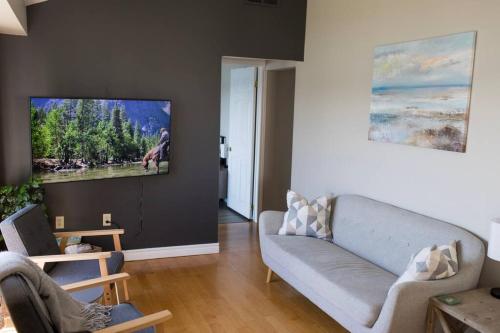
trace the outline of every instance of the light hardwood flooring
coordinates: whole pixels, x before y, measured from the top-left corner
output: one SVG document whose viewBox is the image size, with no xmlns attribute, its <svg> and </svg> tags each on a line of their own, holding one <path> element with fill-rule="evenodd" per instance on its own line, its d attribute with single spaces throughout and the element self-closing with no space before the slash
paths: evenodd
<svg viewBox="0 0 500 333">
<path fill-rule="evenodd" d="M 343 333 L 347 331 L 308 300 L 283 281 L 275 277 L 269 285 L 265 283 L 267 270 L 260 257 L 257 228 L 256 223 L 219 224 L 220 254 L 160 259 L 126 263 L 124 270 L 132 275 L 129 286 L 132 302 L 142 311 L 147 314 L 164 309 L 169 309 L 173 314 L 173 318 L 157 330 L 158 333 L 170 332 L 235 332 L 239 333 L 254 332 L 308 332 Z"/>
</svg>

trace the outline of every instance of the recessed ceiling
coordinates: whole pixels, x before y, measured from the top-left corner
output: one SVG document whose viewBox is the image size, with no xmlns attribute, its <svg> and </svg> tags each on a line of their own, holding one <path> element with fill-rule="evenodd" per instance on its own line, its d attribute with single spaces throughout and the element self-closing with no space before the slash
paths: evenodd
<svg viewBox="0 0 500 333">
<path fill-rule="evenodd" d="M 26 0 L 24 1 L 26 6 L 32 5 L 38 3 L 47 1 L 49 0 Z"/>
</svg>

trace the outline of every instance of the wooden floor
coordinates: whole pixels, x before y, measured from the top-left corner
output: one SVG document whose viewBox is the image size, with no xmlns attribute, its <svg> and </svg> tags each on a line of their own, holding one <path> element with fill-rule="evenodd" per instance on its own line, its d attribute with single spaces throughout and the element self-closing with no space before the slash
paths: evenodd
<svg viewBox="0 0 500 333">
<path fill-rule="evenodd" d="M 164 309 L 169 309 L 175 317 L 158 329 L 158 333 L 169 332 L 235 332 L 239 333 L 254 332 L 314 332 L 343 333 L 347 331 L 287 284 L 276 277 L 270 285 L 265 283 L 267 269 L 262 262 L 259 250 L 257 228 L 255 223 L 219 224 L 221 254 L 160 259 L 125 263 L 125 271 L 132 275 L 129 285 L 132 301 L 140 310 L 147 314 Z"/>
<path fill-rule="evenodd" d="M 249 222 L 249 220 L 228 208 L 225 204 L 221 203 L 223 204 L 219 204 L 218 219 L 218 224 L 239 223 L 244 223 Z"/>
</svg>

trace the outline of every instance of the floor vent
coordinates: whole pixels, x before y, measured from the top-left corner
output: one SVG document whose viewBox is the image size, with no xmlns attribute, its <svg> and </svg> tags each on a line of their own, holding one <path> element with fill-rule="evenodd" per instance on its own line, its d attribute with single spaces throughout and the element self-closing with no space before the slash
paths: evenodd
<svg viewBox="0 0 500 333">
<path fill-rule="evenodd" d="M 246 4 L 263 6 L 272 7 L 278 7 L 280 3 L 280 0 L 244 0 L 245 5 Z"/>
</svg>

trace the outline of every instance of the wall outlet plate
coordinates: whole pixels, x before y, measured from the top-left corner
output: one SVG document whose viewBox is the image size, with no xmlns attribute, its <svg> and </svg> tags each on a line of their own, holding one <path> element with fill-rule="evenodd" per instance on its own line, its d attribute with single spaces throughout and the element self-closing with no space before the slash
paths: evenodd
<svg viewBox="0 0 500 333">
<path fill-rule="evenodd" d="M 56 229 L 64 229 L 64 216 L 56 216 L 55 219 L 55 225 Z"/>
<path fill-rule="evenodd" d="M 111 226 L 112 217 L 111 213 L 106 213 L 102 215 L 104 216 L 103 217 L 102 219 L 103 225 L 104 227 L 108 227 Z"/>
</svg>

